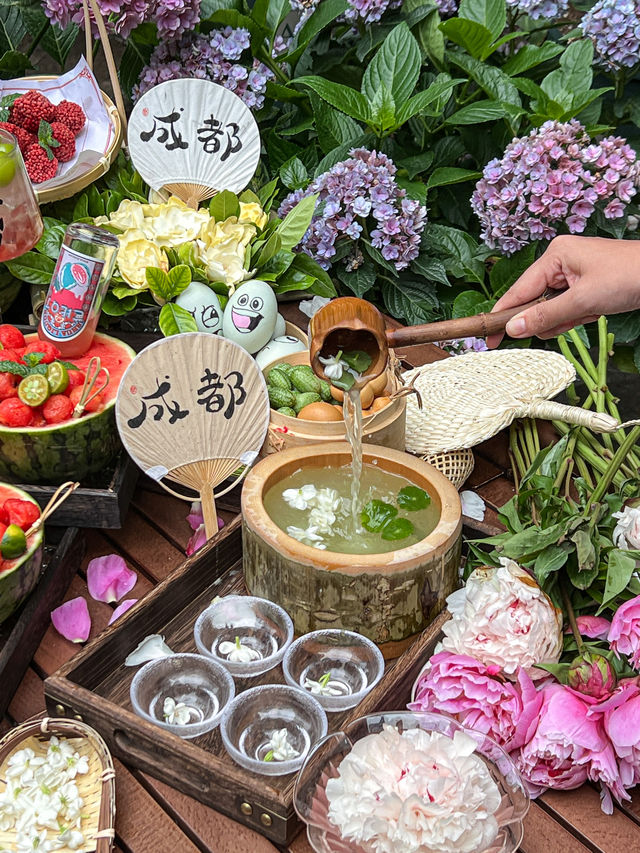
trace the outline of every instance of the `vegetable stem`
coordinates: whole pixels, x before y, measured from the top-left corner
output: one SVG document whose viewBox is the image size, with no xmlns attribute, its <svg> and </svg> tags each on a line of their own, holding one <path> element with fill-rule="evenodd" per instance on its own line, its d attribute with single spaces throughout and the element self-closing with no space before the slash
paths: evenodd
<svg viewBox="0 0 640 853">
<path fill-rule="evenodd" d="M 620 445 L 606 471 L 600 479 L 592 493 L 585 509 L 585 516 L 590 514 L 592 505 L 600 502 L 606 493 L 621 465 L 628 453 L 634 446 L 636 442 L 640 437 L 640 426 L 635 426 L 629 432 L 624 442 Z"/>
<path fill-rule="evenodd" d="M 579 654 L 583 654 L 585 650 L 585 646 L 578 627 L 577 622 L 571 601 L 564 582 L 562 578 L 560 578 L 560 589 L 564 605 L 565 606 L 571 630 L 574 636 Z"/>
</svg>

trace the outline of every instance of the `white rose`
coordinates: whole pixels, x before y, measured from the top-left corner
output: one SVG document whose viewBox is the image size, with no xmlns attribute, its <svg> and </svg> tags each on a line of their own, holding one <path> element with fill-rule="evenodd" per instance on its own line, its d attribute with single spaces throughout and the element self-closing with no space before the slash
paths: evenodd
<svg viewBox="0 0 640 853">
<path fill-rule="evenodd" d="M 201 231 L 210 222 L 210 215 L 206 209 L 193 210 L 173 196 L 167 204 L 146 206 L 153 209 L 153 212 L 146 216 L 141 228 L 149 240 L 164 248 L 172 248 L 195 240 Z"/>
<path fill-rule="evenodd" d="M 125 199 L 119 206 L 115 212 L 111 214 L 108 221 L 114 226 L 124 231 L 131 229 L 141 229 L 144 221 L 144 214 L 143 205 L 139 202 L 128 199 Z"/>
<path fill-rule="evenodd" d="M 613 514 L 613 517 L 618 520 L 613 533 L 613 542 L 616 547 L 623 550 L 636 550 L 640 549 L 640 508 L 636 508 L 628 506 L 621 511 Z"/>
<path fill-rule="evenodd" d="M 562 615 L 532 577 L 514 561 L 503 558 L 499 568 L 487 567 L 477 569 L 470 575 L 465 586 L 448 596 L 447 604 L 452 617 L 443 627 L 444 638 L 437 649 L 471 656 L 487 665 L 498 665 L 508 677 L 513 677 L 521 665 L 534 680 L 546 676 L 544 671 L 534 668 L 535 664 L 558 661 L 562 650 Z"/>
</svg>

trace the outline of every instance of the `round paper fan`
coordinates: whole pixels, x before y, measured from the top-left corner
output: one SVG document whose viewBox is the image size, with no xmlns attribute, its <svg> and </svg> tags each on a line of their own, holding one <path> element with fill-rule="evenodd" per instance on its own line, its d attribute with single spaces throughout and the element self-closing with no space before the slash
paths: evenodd
<svg viewBox="0 0 640 853">
<path fill-rule="evenodd" d="M 235 474 L 234 482 L 218 494 L 228 491 L 255 460 L 264 442 L 269 423 L 270 408 L 265 380 L 254 359 L 240 346 L 221 337 L 204 333 L 185 333 L 155 342 L 138 354 L 123 376 L 116 402 L 116 420 L 121 439 L 127 451 L 142 470 L 174 495 L 187 500 L 200 496 L 208 538 L 217 532 L 214 489 Z M 170 488 L 164 480 L 179 484 L 192 492 L 186 496 Z"/>
<path fill-rule="evenodd" d="M 164 188 L 192 206 L 224 190 L 239 192 L 246 187 L 256 170 L 260 154 L 260 137 L 257 124 L 250 110 L 239 97 L 227 89 L 210 81 L 195 79 L 181 79 L 164 82 L 153 87 L 138 100 L 129 119 L 129 151 L 133 164 L 147 184 L 157 191 Z"/>
</svg>

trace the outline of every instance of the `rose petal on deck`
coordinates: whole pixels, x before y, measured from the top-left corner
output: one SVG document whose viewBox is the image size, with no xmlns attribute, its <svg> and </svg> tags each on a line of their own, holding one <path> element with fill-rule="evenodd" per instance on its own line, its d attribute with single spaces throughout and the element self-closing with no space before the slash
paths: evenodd
<svg viewBox="0 0 640 853">
<path fill-rule="evenodd" d="M 123 558 L 115 553 L 96 558 L 90 561 L 87 568 L 87 582 L 89 593 L 95 600 L 110 603 L 119 600 L 134 587 L 137 581 L 137 573 L 129 568 Z"/>
<path fill-rule="evenodd" d="M 126 599 L 119 604 L 115 609 L 108 623 L 109 626 L 118 619 L 122 615 L 127 611 L 136 603 L 137 603 L 138 599 Z"/>
<path fill-rule="evenodd" d="M 88 639 L 91 628 L 91 620 L 86 600 L 80 596 L 63 603 L 51 612 L 51 620 L 57 631 L 64 637 L 74 643 L 82 643 Z"/>
</svg>

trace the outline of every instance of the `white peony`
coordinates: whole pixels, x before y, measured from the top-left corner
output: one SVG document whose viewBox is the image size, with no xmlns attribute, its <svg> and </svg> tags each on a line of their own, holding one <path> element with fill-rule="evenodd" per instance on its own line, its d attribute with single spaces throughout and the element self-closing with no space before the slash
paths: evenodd
<svg viewBox="0 0 640 853">
<path fill-rule="evenodd" d="M 613 534 L 613 542 L 616 547 L 623 550 L 640 550 L 640 508 L 625 506 L 622 511 L 612 514 L 617 521 Z"/>
<path fill-rule="evenodd" d="M 447 604 L 452 617 L 443 627 L 444 638 L 435 650 L 469 655 L 487 665 L 498 665 L 508 677 L 514 677 L 519 667 L 523 667 L 533 680 L 545 677 L 545 671 L 534 668 L 535 664 L 558 661 L 562 650 L 562 614 L 540 588 L 532 576 L 512 560 L 502 558 L 500 567 L 485 567 L 477 569 L 470 575 L 465 586 L 448 596 Z"/>
<path fill-rule="evenodd" d="M 379 853 L 415 853 L 431 851 L 442 853 L 475 853 L 488 847 L 498 835 L 498 825 L 494 815 L 502 803 L 500 792 L 483 760 L 475 753 L 476 743 L 469 735 L 457 730 L 452 738 L 437 732 L 429 733 L 417 728 L 399 732 L 394 726 L 385 726 L 382 732 L 366 736 L 357 742 L 338 767 L 338 776 L 327 781 L 326 794 L 329 805 L 328 819 L 338 827 L 344 839 L 358 843 L 366 842 L 367 848 Z"/>
</svg>

